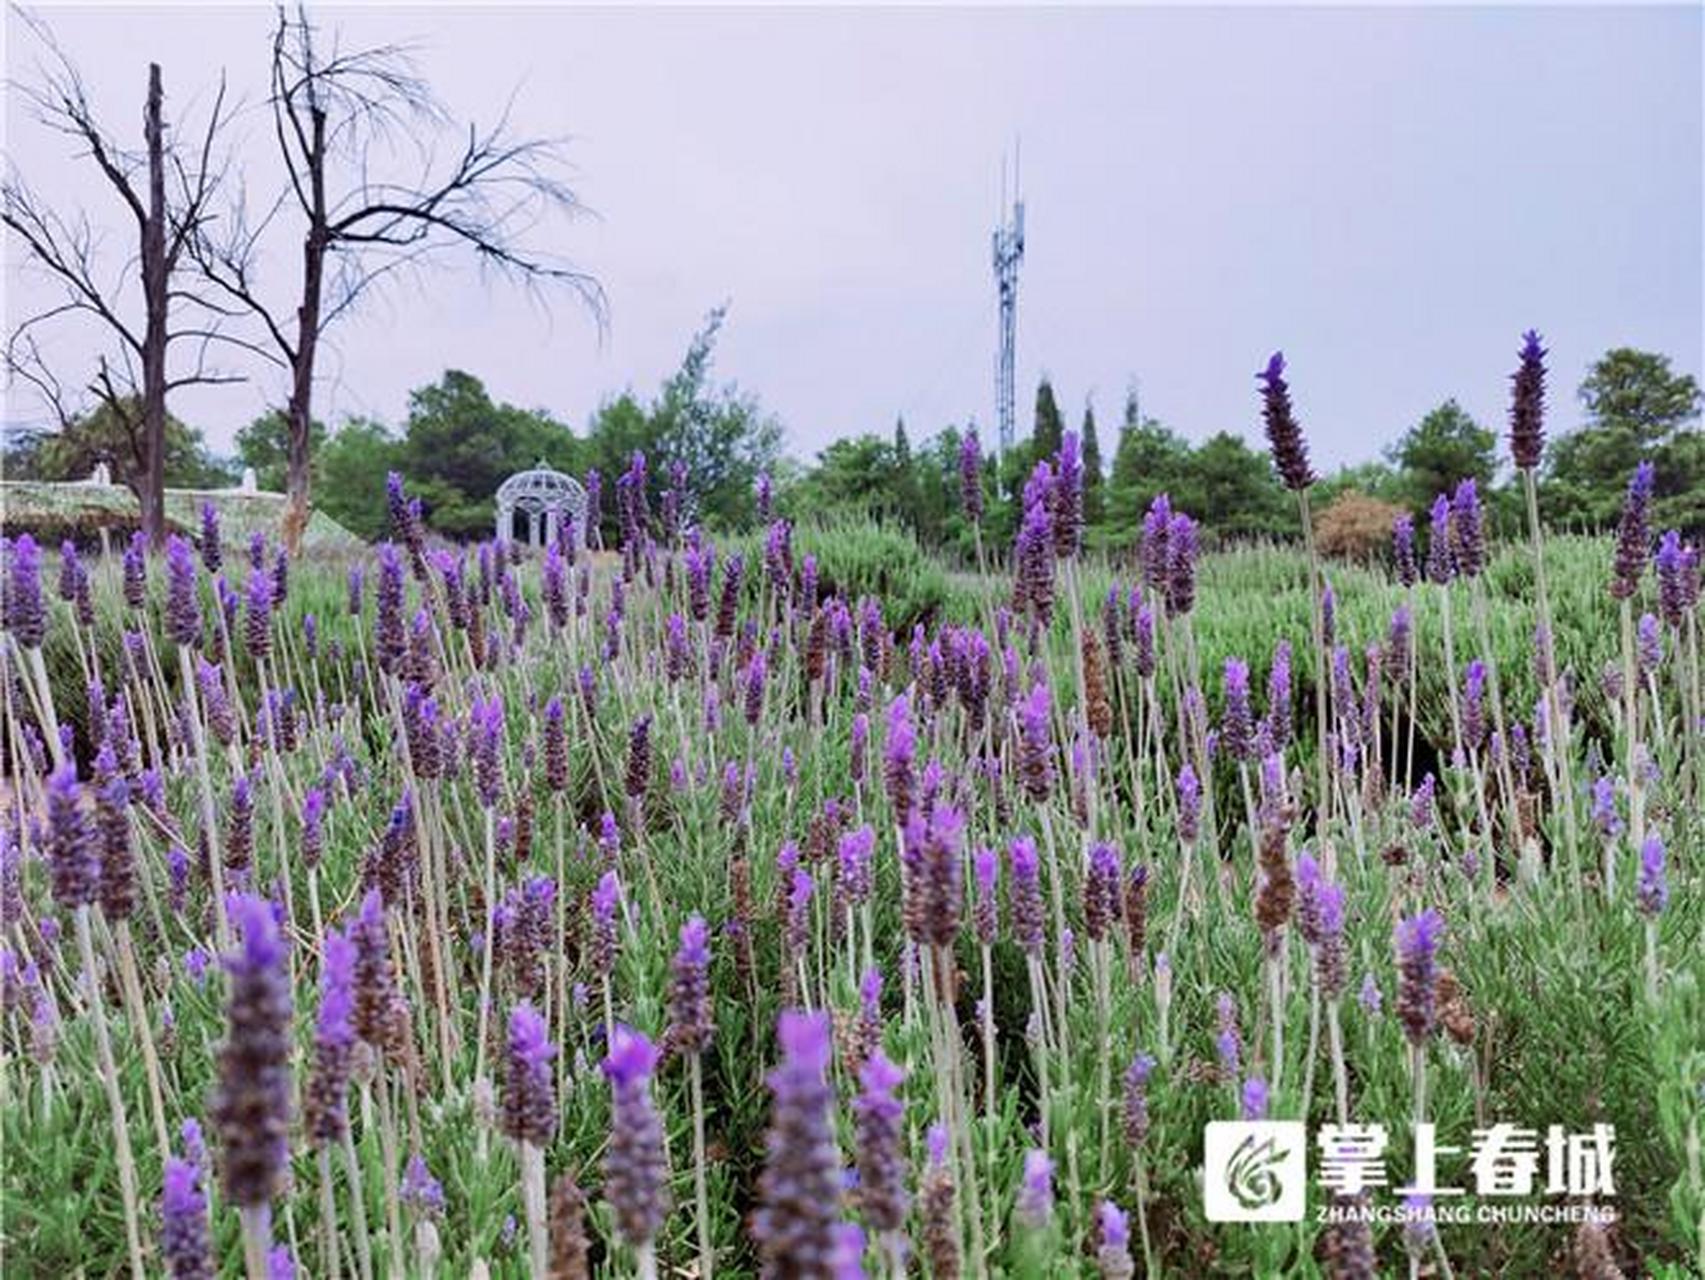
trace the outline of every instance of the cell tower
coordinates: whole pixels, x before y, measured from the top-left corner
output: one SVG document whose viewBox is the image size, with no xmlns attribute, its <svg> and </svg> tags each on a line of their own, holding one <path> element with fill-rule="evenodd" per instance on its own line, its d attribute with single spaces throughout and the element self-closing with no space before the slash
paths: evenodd
<svg viewBox="0 0 1705 1280">
<path fill-rule="evenodd" d="M 1004 455 L 1015 444 L 1015 343 L 1018 270 L 1024 251 L 1024 203 L 1018 195 L 1017 166 L 1015 162 L 1011 218 L 1007 220 L 1006 202 L 1007 198 L 1005 165 L 1003 160 L 1000 221 L 992 236 L 992 260 L 997 287 L 999 310 L 999 345 L 996 373 L 996 411 L 1000 452 Z"/>
</svg>

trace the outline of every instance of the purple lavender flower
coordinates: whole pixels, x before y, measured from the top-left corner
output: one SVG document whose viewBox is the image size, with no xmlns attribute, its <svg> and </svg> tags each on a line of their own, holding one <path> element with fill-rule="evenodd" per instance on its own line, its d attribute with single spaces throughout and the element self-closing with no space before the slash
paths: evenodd
<svg viewBox="0 0 1705 1280">
<path fill-rule="evenodd" d="M 1110 1200 L 1103 1200 L 1098 1207 L 1097 1216 L 1101 1242 L 1097 1255 L 1097 1262 L 1103 1280 L 1129 1280 L 1134 1274 L 1134 1264 L 1129 1251 L 1129 1216 Z"/>
<path fill-rule="evenodd" d="M 653 764 L 650 735 L 652 717 L 648 715 L 637 719 L 631 728 L 625 782 L 625 792 L 630 800 L 637 804 L 642 804 L 650 785 Z"/>
<path fill-rule="evenodd" d="M 777 1026 L 783 1061 L 768 1077 L 774 1100 L 766 1142 L 767 1157 L 759 1185 L 760 1206 L 752 1219 L 765 1275 L 806 1277 L 824 1275 L 835 1250 L 835 1231 L 841 1181 L 841 1163 L 834 1136 L 834 1093 L 825 1076 L 830 1058 L 830 1026 L 825 1014 L 783 1011 Z"/>
<path fill-rule="evenodd" d="M 999 868 L 998 856 L 993 849 L 985 846 L 977 849 L 973 856 L 973 875 L 976 891 L 974 922 L 979 944 L 986 947 L 992 946 L 996 939 L 998 928 L 998 910 L 997 887 Z"/>
<path fill-rule="evenodd" d="M 1235 1076 L 1241 1069 L 1242 1038 L 1238 1017 L 1236 1002 L 1228 992 L 1221 992 L 1217 998 L 1216 1011 L 1217 1030 L 1215 1044 L 1221 1068 L 1225 1074 Z"/>
<path fill-rule="evenodd" d="M 1220 745 L 1232 760 L 1241 762 L 1249 759 L 1252 749 L 1254 725 L 1251 703 L 1248 665 L 1238 658 L 1227 658 L 1224 665 L 1225 709 L 1221 724 Z"/>
<path fill-rule="evenodd" d="M 1268 679 L 1266 725 L 1272 751 L 1281 751 L 1290 741 L 1293 730 L 1291 695 L 1291 667 L 1292 651 L 1289 642 L 1281 641 L 1275 648 L 1273 660 Z"/>
<path fill-rule="evenodd" d="M 4 605 L 5 625 L 24 649 L 39 649 L 45 637 L 47 617 L 41 586 L 41 562 L 39 549 L 34 539 L 25 532 L 10 544 Z"/>
<path fill-rule="evenodd" d="M 1456 488 L 1452 504 L 1450 523 L 1453 553 L 1458 570 L 1464 576 L 1472 578 L 1479 575 L 1485 567 L 1486 552 L 1482 513 L 1475 482 L 1472 478 L 1465 478 Z"/>
<path fill-rule="evenodd" d="M 1267 1082 L 1259 1076 L 1250 1076 L 1243 1084 L 1240 1096 L 1241 1111 L 1240 1118 L 1245 1121 L 1257 1121 L 1266 1119 L 1269 1107 L 1270 1091 Z"/>
<path fill-rule="evenodd" d="M 770 523 L 773 511 L 773 488 L 772 479 L 768 471 L 759 471 L 755 484 L 755 501 L 757 518 L 760 524 L 765 525 Z"/>
<path fill-rule="evenodd" d="M 196 592 L 196 573 L 193 555 L 187 542 L 174 533 L 168 537 L 166 548 L 168 591 L 166 610 L 167 633 L 170 639 L 179 646 L 194 646 L 199 642 L 202 629 L 199 603 Z"/>
<path fill-rule="evenodd" d="M 1157 1060 L 1147 1053 L 1138 1053 L 1132 1060 L 1124 1074 L 1123 1128 L 1126 1141 L 1134 1152 L 1144 1144 L 1150 1127 L 1148 1084 Z"/>
<path fill-rule="evenodd" d="M 807 952 L 810 941 L 810 906 L 815 890 L 814 880 L 805 869 L 794 866 L 788 878 L 789 890 L 786 906 L 784 935 L 789 953 L 797 955 Z M 793 849 L 790 844 L 783 849 Z"/>
<path fill-rule="evenodd" d="M 612 1086 L 611 1135 L 605 1159 L 606 1196 L 613 1209 L 619 1235 L 631 1246 L 641 1248 L 654 1240 L 668 1211 L 667 1164 L 662 1126 L 651 1099 L 650 1081 L 658 1060 L 658 1051 L 645 1036 L 623 1025 L 616 1026 L 602 1069 Z"/>
<path fill-rule="evenodd" d="M 712 1002 L 708 976 L 710 958 L 708 926 L 702 917 L 694 914 L 681 929 L 679 948 L 672 962 L 667 1043 L 671 1052 L 682 1054 L 701 1054 L 708 1048 L 714 1033 Z"/>
<path fill-rule="evenodd" d="M 1602 776 L 1593 783 L 1591 795 L 1591 818 L 1603 838 L 1612 839 L 1623 832 L 1624 825 L 1617 809 L 1615 780 L 1608 776 Z"/>
<path fill-rule="evenodd" d="M 1323 881 L 1318 892 L 1319 941 L 1315 949 L 1316 977 L 1322 994 L 1330 1000 L 1341 996 L 1347 981 L 1347 960 L 1344 936 L 1345 916 L 1344 912 L 1345 892 L 1343 886 Z"/>
<path fill-rule="evenodd" d="M 1619 600 L 1629 599 L 1638 588 L 1650 548 L 1649 510 L 1656 472 L 1651 461 L 1643 461 L 1638 464 L 1630 481 L 1618 528 L 1610 595 Z"/>
<path fill-rule="evenodd" d="M 564 708 L 561 698 L 553 696 L 546 704 L 544 717 L 543 750 L 546 784 L 551 792 L 559 794 L 567 789 L 569 777 L 568 752 Z"/>
<path fill-rule="evenodd" d="M 1410 798 L 1410 822 L 1416 829 L 1422 831 L 1431 830 L 1436 820 L 1436 806 L 1435 801 L 1436 783 L 1432 772 L 1427 772 Z"/>
<path fill-rule="evenodd" d="M 227 911 L 241 935 L 240 947 L 224 961 L 230 976 L 227 1038 L 220 1051 L 220 1073 L 211 1113 L 223 1147 L 224 1188 L 227 1200 L 243 1208 L 262 1207 L 271 1201 L 285 1166 L 290 1108 L 290 1039 L 292 1000 L 284 950 L 272 904 L 260 898 L 234 894 Z"/>
<path fill-rule="evenodd" d="M 1658 619 L 1650 613 L 1644 613 L 1637 623 L 1637 640 L 1636 653 L 1640 674 L 1649 678 L 1661 666 L 1663 658 L 1663 639 Z"/>
<path fill-rule="evenodd" d="M 541 1148 L 549 1145 L 557 1129 L 558 1117 L 553 1074 L 549 1064 L 556 1051 L 543 1019 L 530 1003 L 520 1002 L 512 1012 L 509 1025 L 507 1069 L 504 1085 L 501 1120 L 504 1133 L 519 1143 L 528 1143 Z"/>
<path fill-rule="evenodd" d="M 1393 544 L 1393 555 L 1399 582 L 1406 588 L 1414 585 L 1419 576 L 1415 550 L 1415 530 L 1413 517 L 1405 511 L 1394 518 L 1392 530 Z"/>
<path fill-rule="evenodd" d="M 1140 552 L 1143 582 L 1149 591 L 1165 595 L 1172 566 L 1168 542 L 1173 512 L 1168 493 L 1160 493 L 1154 497 L 1144 516 Z"/>
<path fill-rule="evenodd" d="M 984 498 L 982 484 L 982 467 L 980 445 L 977 433 L 974 428 L 966 433 L 961 442 L 959 461 L 962 505 L 967 519 L 974 524 L 980 523 L 984 513 Z"/>
<path fill-rule="evenodd" d="M 472 755 L 476 787 L 482 807 L 494 810 L 499 798 L 502 784 L 501 749 L 504 726 L 504 710 L 501 697 L 494 695 L 487 703 L 475 698 L 470 709 L 473 736 Z"/>
<path fill-rule="evenodd" d="M 1020 747 L 1019 771 L 1027 797 L 1037 804 L 1046 803 L 1053 786 L 1054 774 L 1050 692 L 1046 684 L 1038 681 L 1019 707 Z"/>
<path fill-rule="evenodd" d="M 194 1163 L 174 1156 L 166 1160 L 161 1205 L 162 1223 L 161 1248 L 171 1280 L 213 1280 L 216 1274 L 208 1235 L 207 1206 L 200 1184 L 200 1172 Z"/>
<path fill-rule="evenodd" d="M 1263 415 L 1265 428 L 1275 467 L 1287 488 L 1296 491 L 1305 490 L 1313 484 L 1316 478 L 1310 467 L 1306 442 L 1294 415 L 1287 382 L 1283 376 L 1285 363 L 1282 352 L 1275 352 L 1262 372 L 1256 375 L 1262 382 Z"/>
<path fill-rule="evenodd" d="M 1485 663 L 1478 658 L 1468 663 L 1462 693 L 1462 709 L 1461 716 L 1464 745 L 1471 750 L 1479 750 L 1486 741 L 1487 727 L 1485 701 L 1487 670 Z"/>
<path fill-rule="evenodd" d="M 1543 416 L 1546 369 L 1543 361 L 1547 353 L 1537 332 L 1529 329 L 1524 335 L 1518 368 L 1512 376 L 1513 390 L 1509 419 L 1511 452 L 1517 469 L 1531 471 L 1538 467 L 1542 459 L 1544 446 Z"/>
<path fill-rule="evenodd" d="M 1082 888 L 1085 930 L 1091 941 L 1101 942 L 1121 917 L 1121 884 L 1123 872 L 1119 850 L 1109 843 L 1098 842 L 1091 848 Z"/>
<path fill-rule="evenodd" d="M 399 1191 L 399 1200 L 419 1217 L 435 1220 L 443 1219 L 446 1206 L 445 1192 L 441 1182 L 433 1176 L 424 1158 L 419 1152 L 414 1152 L 407 1163 Z"/>
<path fill-rule="evenodd" d="M 1010 903 L 1012 926 L 1015 937 L 1023 949 L 1033 956 L 1040 954 L 1044 939 L 1043 909 L 1039 878 L 1039 858 L 1035 843 L 1027 837 L 1014 838 L 1009 848 L 1009 855 L 1012 884 Z"/>
<path fill-rule="evenodd" d="M 1166 588 L 1166 605 L 1168 616 L 1177 617 L 1186 616 L 1192 611 L 1195 597 L 1195 563 L 1197 547 L 1196 523 L 1187 514 L 1180 512 L 1173 516 L 1168 533 L 1167 544 L 1169 556 L 1168 577 Z"/>
<path fill-rule="evenodd" d="M 900 1231 L 904 1224 L 909 1202 L 905 1184 L 907 1169 L 903 1148 L 904 1130 L 904 1105 L 894 1094 L 906 1075 L 877 1048 L 873 1051 L 860 1071 L 861 1093 L 854 1103 L 857 1167 L 859 1178 L 859 1205 L 864 1218 L 874 1232 L 881 1234 Z"/>
<path fill-rule="evenodd" d="M 1420 1046 L 1430 1037 L 1436 1027 L 1436 952 L 1444 927 L 1443 917 L 1435 910 L 1431 909 L 1400 921 L 1393 933 L 1399 973 L 1398 1015 L 1412 1044 Z"/>
<path fill-rule="evenodd" d="M 1082 542 L 1084 472 L 1079 435 L 1069 430 L 1063 433 L 1061 445 L 1056 458 L 1051 496 L 1055 555 L 1068 560 L 1077 554 Z"/>
<path fill-rule="evenodd" d="M 320 1005 L 316 1023 L 311 1069 L 303 1100 L 307 1131 L 317 1146 L 339 1143 L 348 1129 L 347 1092 L 353 1064 L 356 1039 L 353 1020 L 356 946 L 344 932 L 331 932 L 326 939 L 322 960 Z"/>
<path fill-rule="evenodd" d="M 374 632 L 377 664 L 382 672 L 394 675 L 401 671 L 407 652 L 407 642 L 404 618 L 405 588 L 402 560 L 395 546 L 386 542 L 379 549 L 379 579 L 376 591 L 376 611 Z"/>
<path fill-rule="evenodd" d="M 1380 989 L 1372 973 L 1368 972 L 1364 977 L 1358 993 L 1358 1004 L 1369 1017 L 1378 1017 L 1382 1011 L 1383 999 Z"/>
<path fill-rule="evenodd" d="M 929 808 L 927 815 L 915 808 L 905 827 L 905 852 L 908 865 L 907 886 L 912 909 L 907 914 L 913 940 L 922 945 L 951 947 L 957 933 L 963 903 L 961 846 L 966 819 L 964 812 L 949 805 Z"/>
<path fill-rule="evenodd" d="M 127 778 L 119 771 L 116 753 L 110 741 L 102 746 L 96 758 L 95 825 L 99 838 L 100 879 L 98 893 L 103 915 L 110 924 L 129 917 L 134 909 L 137 880 L 129 817 L 130 787 Z"/>
<path fill-rule="evenodd" d="M 838 847 L 838 883 L 848 906 L 857 906 L 869 900 L 873 887 L 873 859 L 875 844 L 875 831 L 867 824 L 841 837 Z"/>
<path fill-rule="evenodd" d="M 96 835 L 83 802 L 75 764 L 69 759 L 49 776 L 46 786 L 47 827 L 46 848 L 55 903 L 69 913 L 96 900 L 101 868 L 97 853 Z"/>
<path fill-rule="evenodd" d="M 759 725 L 762 717 L 767 676 L 767 662 L 763 649 L 758 649 L 753 654 L 745 672 L 743 711 L 747 724 L 754 729 Z"/>
<path fill-rule="evenodd" d="M 603 873 L 591 896 L 594 932 L 592 950 L 593 967 L 600 976 L 607 979 L 613 973 L 617 938 L 616 918 L 621 894 L 619 881 L 614 869 Z"/>
<path fill-rule="evenodd" d="M 1654 832 L 1647 836 L 1641 851 L 1641 864 L 1637 882 L 1637 899 L 1639 910 L 1649 918 L 1655 918 L 1666 909 L 1669 897 L 1666 869 L 1666 850 L 1661 836 Z"/>
<path fill-rule="evenodd" d="M 902 693 L 889 705 L 887 734 L 884 746 L 884 778 L 893 812 L 897 820 L 904 821 L 912 807 L 914 783 L 913 771 L 916 739 L 911 717 L 909 696 Z"/>
<path fill-rule="evenodd" d="M 1178 809 L 1178 836 L 1185 844 L 1194 844 L 1199 835 L 1202 798 L 1201 786 L 1193 769 L 1187 762 L 1179 770 L 1176 781 Z"/>
<path fill-rule="evenodd" d="M 1054 1205 L 1053 1179 L 1054 1163 L 1045 1151 L 1031 1148 L 1025 1152 L 1020 1184 L 1014 1210 L 1018 1222 L 1027 1230 L 1037 1232 L 1047 1230 L 1052 1218 Z"/>
<path fill-rule="evenodd" d="M 1455 577 L 1456 569 L 1452 547 L 1451 523 L 1452 509 L 1449 496 L 1441 492 L 1435 499 L 1431 508 L 1426 574 L 1429 581 L 1439 585 L 1446 585 Z"/>
<path fill-rule="evenodd" d="M 1679 532 L 1672 529 L 1662 535 L 1653 561 L 1659 586 L 1660 611 L 1664 619 L 1671 627 L 1680 629 L 1689 606 L 1688 549 L 1683 546 Z"/>
<path fill-rule="evenodd" d="M 1026 610 L 1045 627 L 1051 619 L 1054 604 L 1053 527 L 1044 484 L 1033 502 L 1029 496 L 1036 485 L 1034 475 L 1031 484 L 1026 486 L 1026 500 L 1015 545 L 1013 559 L 1015 574 L 1014 608 Z M 1038 463 L 1038 474 L 1047 477 L 1047 463 Z"/>
</svg>

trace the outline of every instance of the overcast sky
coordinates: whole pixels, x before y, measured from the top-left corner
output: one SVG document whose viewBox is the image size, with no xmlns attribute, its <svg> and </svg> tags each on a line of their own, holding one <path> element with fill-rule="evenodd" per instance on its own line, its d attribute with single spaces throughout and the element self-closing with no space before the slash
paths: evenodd
<svg viewBox="0 0 1705 1280">
<path fill-rule="evenodd" d="M 675 364 L 706 309 L 733 300 L 716 370 L 756 394 L 785 424 L 790 451 L 804 460 L 836 436 L 889 429 L 902 413 L 916 438 L 973 418 L 992 436 L 996 314 L 989 256 L 1003 156 L 1020 138 L 1028 240 L 1019 286 L 1019 430 L 1027 432 L 1036 379 L 1046 371 L 1073 421 L 1092 394 L 1108 448 L 1128 382 L 1139 380 L 1144 409 L 1194 440 L 1227 429 L 1260 439 L 1253 373 L 1276 346 L 1286 350 L 1302 420 L 1322 463 L 1365 460 L 1447 395 L 1499 427 L 1521 330 L 1538 326 L 1552 350 L 1556 427 L 1576 421 L 1571 392 L 1592 359 L 1614 344 L 1658 349 L 1698 376 L 1702 343 L 1702 16 L 1695 5 L 1662 9 L 596 10 L 411 7 L 318 10 L 346 47 L 413 38 L 420 68 L 458 117 L 489 123 L 510 99 L 520 132 L 570 136 L 580 195 L 597 214 L 552 238 L 609 291 L 611 324 L 604 340 L 569 300 L 549 313 L 461 268 L 375 302 L 337 332 L 318 394 L 318 416 L 402 418 L 408 391 L 454 366 L 478 374 L 499 399 L 549 410 L 581 431 L 598 403 L 628 386 L 648 395 Z M 222 68 L 251 109 L 241 126 L 257 189 L 271 180 L 263 101 L 270 12 L 263 8 L 158 8 L 42 9 L 112 129 L 136 144 L 146 60 L 163 62 L 171 111 L 195 117 Z M 6 155 L 38 190 L 81 203 L 111 230 L 115 268 L 131 233 L 64 141 L 8 109 Z M 172 407 L 223 449 L 238 426 L 285 394 L 282 379 L 259 368 L 244 388 L 183 393 Z M 63 330 L 48 347 L 67 381 L 86 377 L 98 349 L 89 331 Z M 53 296 L 21 274 L 7 242 L 8 319 Z M 40 48 L 8 17 L 7 75 L 31 77 Z M 295 263 L 286 243 L 269 281 L 287 311 Z M 15 394 L 5 419 L 38 420 L 40 404 Z"/>
</svg>

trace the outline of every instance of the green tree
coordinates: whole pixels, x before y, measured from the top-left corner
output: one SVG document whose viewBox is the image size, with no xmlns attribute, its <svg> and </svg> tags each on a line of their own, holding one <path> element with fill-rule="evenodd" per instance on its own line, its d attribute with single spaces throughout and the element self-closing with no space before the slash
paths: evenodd
<svg viewBox="0 0 1705 1280">
<path fill-rule="evenodd" d="M 1085 477 L 1084 510 L 1086 523 L 1092 528 L 1098 527 L 1105 517 L 1105 479 L 1102 456 L 1092 402 L 1086 398 L 1083 420 L 1080 436 Z"/>
<path fill-rule="evenodd" d="M 284 492 L 287 482 L 289 427 L 287 416 L 281 410 L 273 410 L 257 418 L 237 432 L 235 439 L 238 464 L 255 469 L 258 485 L 265 490 Z M 309 438 L 312 474 L 317 479 L 317 460 L 327 436 L 324 424 L 316 420 L 311 423 Z"/>
<path fill-rule="evenodd" d="M 789 494 L 789 512 L 796 518 L 823 515 L 866 515 L 882 519 L 897 514 L 895 495 L 897 467 L 892 443 L 870 433 L 834 441 L 817 455 L 817 463 Z"/>
<path fill-rule="evenodd" d="M 564 471 L 573 471 L 579 459 L 577 443 L 569 430 L 544 413 L 494 402 L 479 379 L 462 371 L 448 369 L 439 382 L 413 391 L 400 462 L 414 492 L 422 498 L 429 526 L 450 536 L 482 536 L 490 532 L 496 489 L 510 474 L 543 461 Z"/>
<path fill-rule="evenodd" d="M 1586 417 L 1581 428 L 1555 438 L 1548 449 L 1546 481 L 1540 492 L 1549 518 L 1564 524 L 1603 528 L 1616 521 L 1627 482 L 1637 459 L 1652 458 L 1657 470 L 1655 514 L 1658 521 L 1697 528 L 1700 489 L 1705 488 L 1705 456 L 1690 428 L 1700 416 L 1701 390 L 1693 376 L 1672 372 L 1668 356 L 1619 347 L 1608 352 L 1596 362 L 1577 392 Z"/>
<path fill-rule="evenodd" d="M 1110 536 L 1117 541 L 1128 541 L 1139 530 L 1141 519 L 1156 495 L 1174 490 L 1181 482 L 1190 457 L 1189 443 L 1153 418 L 1128 417 L 1120 432 L 1106 496 Z M 1136 413 L 1134 401 L 1127 404 L 1128 416 Z"/>
<path fill-rule="evenodd" d="M 315 490 L 316 506 L 350 531 L 369 540 L 379 540 L 387 534 L 389 519 L 384 496 L 387 472 L 404 467 L 403 445 L 383 424 L 363 419 L 351 419 L 330 436 L 317 452 Z"/>
<path fill-rule="evenodd" d="M 646 448 L 653 510 L 657 509 L 671 463 L 685 466 L 688 492 L 682 497 L 689 516 L 711 528 L 733 529 L 750 523 L 755 509 L 754 489 L 759 473 L 773 470 L 781 456 L 782 429 L 778 421 L 763 410 L 757 398 L 732 383 L 713 388 L 710 378 L 715 346 L 727 313 L 727 304 L 714 308 L 691 342 L 680 368 L 670 377 L 648 415 Z"/>
<path fill-rule="evenodd" d="M 1299 532 L 1296 516 L 1265 452 L 1253 449 L 1241 436 L 1221 431 L 1189 454 L 1172 495 L 1174 504 L 1198 518 L 1213 531 L 1223 536 L 1286 535 Z"/>
<path fill-rule="evenodd" d="M 1050 380 L 1044 375 L 1038 385 L 1035 402 L 1034 422 L 1031 443 L 1030 460 L 1053 458 L 1060 448 L 1064 430 L 1063 421 Z"/>
<path fill-rule="evenodd" d="M 147 471 L 140 402 L 132 398 L 116 407 L 107 401 L 67 422 L 59 432 L 39 434 L 7 454 L 7 473 L 14 478 L 65 481 L 87 479 L 99 463 L 107 464 L 114 483 L 126 486 L 139 495 Z M 217 487 L 230 483 L 230 470 L 207 452 L 201 433 L 168 414 L 164 430 L 164 486 L 187 489 Z"/>
<path fill-rule="evenodd" d="M 1483 490 L 1489 489 L 1496 467 L 1496 435 L 1492 430 L 1481 427 L 1454 399 L 1448 399 L 1428 413 L 1386 452 L 1387 459 L 1400 469 L 1404 496 L 1413 506 L 1424 506 L 1440 493 L 1452 490 L 1461 480 L 1473 478 Z"/>
<path fill-rule="evenodd" d="M 1670 357 L 1628 348 L 1613 348 L 1592 367 L 1578 392 L 1590 428 L 1628 431 L 1643 450 L 1661 443 L 1682 427 L 1700 417 L 1702 391 L 1693 376 L 1672 373 Z"/>
</svg>

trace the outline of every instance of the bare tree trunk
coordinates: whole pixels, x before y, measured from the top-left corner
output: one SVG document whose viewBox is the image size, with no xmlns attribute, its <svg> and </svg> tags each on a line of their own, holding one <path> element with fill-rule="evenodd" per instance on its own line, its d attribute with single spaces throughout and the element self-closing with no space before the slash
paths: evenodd
<svg viewBox="0 0 1705 1280">
<path fill-rule="evenodd" d="M 292 365 L 292 391 L 288 408 L 288 437 L 287 500 L 283 531 L 286 547 L 293 557 L 298 554 L 310 512 L 310 454 L 313 376 L 320 330 L 325 258 L 329 242 L 325 197 L 325 112 L 314 108 L 311 117 L 312 138 L 307 167 L 311 193 L 312 211 L 303 249 L 304 268 L 302 300 L 297 312 L 298 330 Z"/>
<path fill-rule="evenodd" d="M 140 500 L 142 528 L 151 546 L 160 549 L 165 539 L 164 476 L 166 403 L 166 357 L 168 334 L 170 272 L 166 250 L 165 167 L 163 133 L 163 96 L 161 67 L 151 63 L 145 114 L 145 135 L 148 160 L 149 192 L 147 214 L 142 226 L 141 269 L 146 316 L 142 355 L 143 471 Z"/>
</svg>

